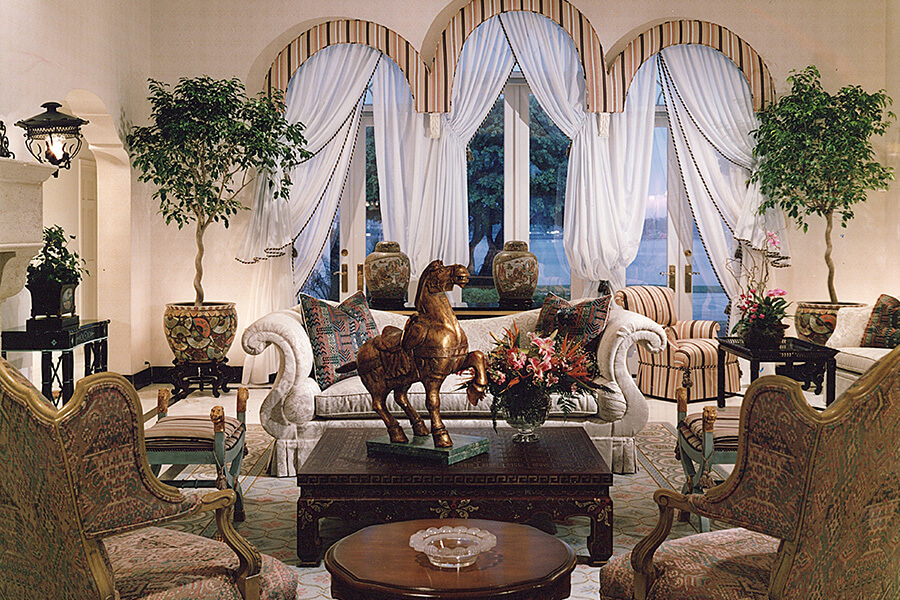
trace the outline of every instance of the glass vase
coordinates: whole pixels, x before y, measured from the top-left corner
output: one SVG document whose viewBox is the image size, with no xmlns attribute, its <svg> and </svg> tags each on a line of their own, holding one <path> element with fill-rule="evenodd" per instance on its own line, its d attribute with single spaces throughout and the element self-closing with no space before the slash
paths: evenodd
<svg viewBox="0 0 900 600">
<path fill-rule="evenodd" d="M 512 437 L 513 442 L 522 443 L 531 443 L 539 440 L 538 429 L 548 418 L 551 406 L 551 400 L 549 395 L 534 393 L 525 393 L 523 394 L 511 394 L 507 397 L 503 412 L 503 416 L 508 425 L 514 428 L 517 432 Z"/>
</svg>

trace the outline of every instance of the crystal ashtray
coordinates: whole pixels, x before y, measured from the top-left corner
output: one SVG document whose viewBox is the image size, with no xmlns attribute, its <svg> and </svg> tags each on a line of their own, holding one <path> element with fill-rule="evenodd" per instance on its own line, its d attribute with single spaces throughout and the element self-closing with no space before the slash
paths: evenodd
<svg viewBox="0 0 900 600">
<path fill-rule="evenodd" d="M 418 531 L 411 536 L 409 544 L 414 550 L 424 553 L 433 565 L 443 568 L 461 568 L 474 564 L 479 554 L 492 549 L 496 544 L 496 536 L 488 531 L 475 528 L 443 526 L 439 528 L 433 527 Z"/>
</svg>

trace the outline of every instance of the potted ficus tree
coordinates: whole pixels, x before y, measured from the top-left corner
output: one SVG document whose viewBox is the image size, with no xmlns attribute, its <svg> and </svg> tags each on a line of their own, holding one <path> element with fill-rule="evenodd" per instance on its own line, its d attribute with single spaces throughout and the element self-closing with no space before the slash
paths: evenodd
<svg viewBox="0 0 900 600">
<path fill-rule="evenodd" d="M 69 239 L 74 239 L 74 236 L 67 236 L 63 228 L 59 225 L 43 228 L 43 246 L 27 267 L 26 284 L 32 299 L 31 319 L 26 322 L 26 327 L 29 331 L 59 329 L 78 325 L 79 320 L 75 312 L 75 290 L 84 274 L 88 274 L 85 268 L 85 260 L 67 247 Z"/>
<path fill-rule="evenodd" d="M 798 302 L 794 322 L 800 337 L 822 344 L 832 333 L 838 307 L 854 303 L 839 303 L 834 283 L 835 275 L 832 235 L 835 224 L 845 227 L 854 216 L 854 206 L 866 200 L 868 190 L 886 190 L 893 177 L 893 171 L 876 160 L 870 137 L 884 134 L 895 115 L 888 110 L 891 100 L 884 90 L 869 94 L 859 86 L 845 86 L 833 95 L 825 91 L 820 82 L 820 73 L 814 65 L 790 75 L 791 91 L 759 112 L 759 126 L 753 133 L 756 140 L 754 155 L 758 161 L 749 181 L 759 183 L 765 198 L 759 208 L 760 213 L 775 207 L 780 208 L 806 232 L 811 216 L 825 219 L 825 260 L 829 302 Z"/>
<path fill-rule="evenodd" d="M 257 177 L 267 177 L 277 199 L 287 199 L 291 183 L 289 171 L 310 155 L 304 149 L 303 125 L 289 123 L 284 117 L 284 99 L 279 91 L 248 98 L 243 84 L 237 78 L 222 80 L 202 76 L 182 79 L 173 86 L 149 79 L 150 126 L 134 126 L 126 137 L 133 165 L 141 172 L 139 180 L 152 183 L 157 187 L 153 197 L 159 201 L 159 211 L 168 224 L 175 223 L 179 229 L 193 222 L 197 249 L 193 284 L 196 294 L 193 302 L 168 304 L 164 318 L 167 339 L 178 361 L 198 363 L 223 360 L 234 338 L 237 322 L 233 302 L 206 302 L 202 285 L 205 231 L 214 223 L 221 223 L 227 228 L 231 217 L 246 208 L 237 197 Z"/>
</svg>

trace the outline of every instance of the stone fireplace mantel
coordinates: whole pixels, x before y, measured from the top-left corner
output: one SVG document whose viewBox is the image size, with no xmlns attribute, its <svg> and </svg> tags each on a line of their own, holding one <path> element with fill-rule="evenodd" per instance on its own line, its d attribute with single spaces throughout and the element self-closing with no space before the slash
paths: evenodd
<svg viewBox="0 0 900 600">
<path fill-rule="evenodd" d="M 42 244 L 42 219 L 43 197 L 42 184 L 55 172 L 56 168 L 48 166 L 5 158 L 0 158 L 0 230 L 0 306 L 8 298 L 20 292 L 25 286 L 27 264 L 39 250 Z"/>
</svg>

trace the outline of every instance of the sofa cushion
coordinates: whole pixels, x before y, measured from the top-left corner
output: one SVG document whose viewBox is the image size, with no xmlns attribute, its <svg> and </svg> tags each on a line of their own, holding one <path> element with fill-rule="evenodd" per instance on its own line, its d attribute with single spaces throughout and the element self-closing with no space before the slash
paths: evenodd
<svg viewBox="0 0 900 600">
<path fill-rule="evenodd" d="M 860 347 L 863 333 L 871 315 L 872 307 L 866 305 L 839 308 L 837 314 L 834 332 L 825 343 L 826 347 L 837 348 Z"/>
<path fill-rule="evenodd" d="M 336 373 L 337 367 L 356 359 L 357 352 L 364 342 L 378 335 L 378 330 L 363 293 L 358 292 L 337 306 L 331 304 L 325 301 L 301 294 L 300 298 L 305 326 L 313 349 L 315 379 L 321 388 L 325 388 L 342 379 L 355 375 L 356 371 L 345 373 Z"/>
<path fill-rule="evenodd" d="M 841 351 L 835 357 L 837 369 L 857 374 L 861 374 L 868 370 L 874 363 L 888 354 L 891 350 L 887 348 L 846 347 L 842 348 L 837 348 Z"/>
<path fill-rule="evenodd" d="M 324 419 L 371 418 L 377 417 L 372 409 L 370 397 L 358 376 L 336 382 L 315 396 L 316 417 Z M 467 379 L 457 375 L 451 375 L 444 382 L 441 389 L 441 399 L 440 412 L 443 417 L 490 417 L 491 396 L 485 397 L 477 406 L 473 406 L 468 402 L 465 389 L 458 389 Z M 584 417 L 596 415 L 598 409 L 596 399 L 593 395 L 583 395 L 575 399 L 576 407 L 568 416 L 573 417 Z M 425 394 L 423 385 L 417 382 L 413 384 L 408 393 L 409 399 L 418 413 L 427 419 L 428 413 L 425 407 Z M 402 409 L 395 403 L 391 394 L 387 403 L 389 410 L 395 414 L 402 414 Z M 550 417 L 562 417 L 562 412 L 554 405 Z"/>
<path fill-rule="evenodd" d="M 549 292 L 545 299 L 538 320 L 537 332 L 541 335 L 546 336 L 557 330 L 560 338 L 567 337 L 571 340 L 576 340 L 590 350 L 595 349 L 608 319 L 611 296 L 608 295 L 579 302 L 573 304 Z"/>
<path fill-rule="evenodd" d="M 883 293 L 877 300 L 863 334 L 861 345 L 865 347 L 888 348 L 894 348 L 900 345 L 900 300 Z"/>
</svg>

